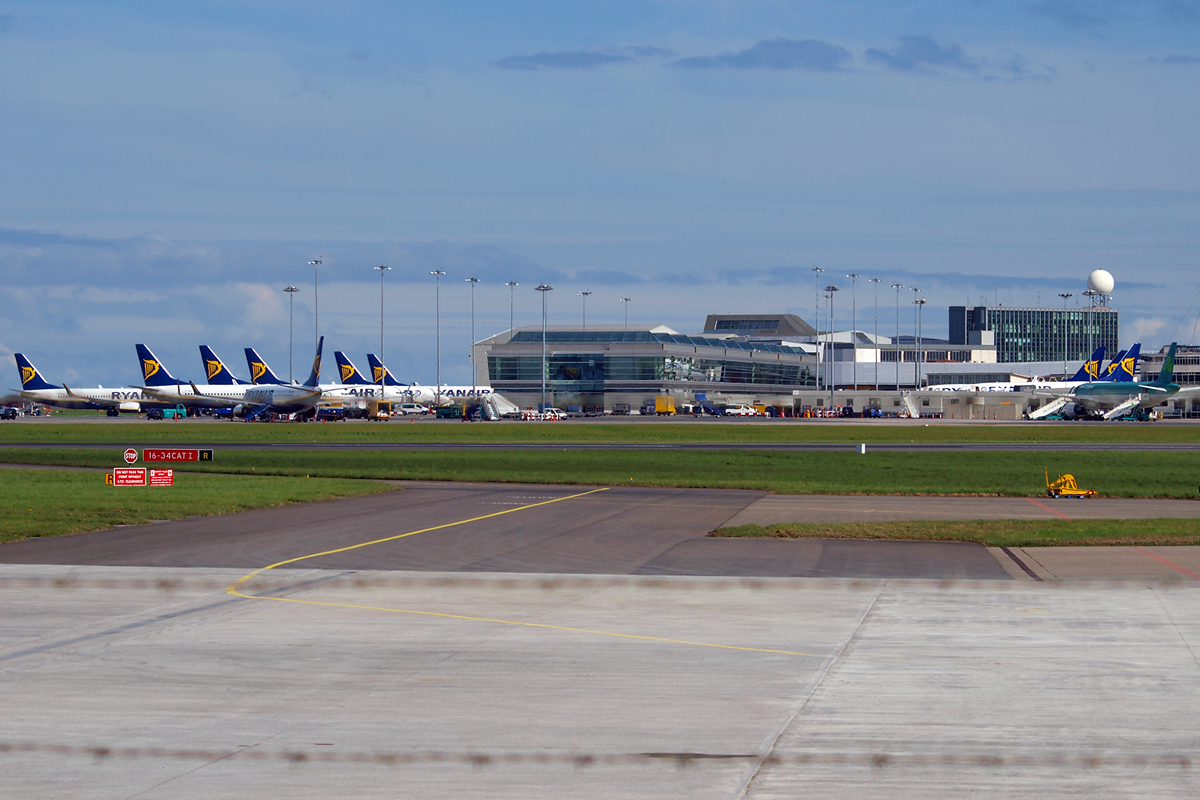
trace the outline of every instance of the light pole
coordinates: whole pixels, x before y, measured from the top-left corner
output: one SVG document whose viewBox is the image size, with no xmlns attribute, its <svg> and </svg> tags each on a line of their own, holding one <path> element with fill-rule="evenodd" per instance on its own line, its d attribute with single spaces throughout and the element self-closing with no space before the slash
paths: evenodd
<svg viewBox="0 0 1200 800">
<path fill-rule="evenodd" d="M 439 269 L 430 272 L 435 278 L 435 331 L 436 353 L 436 365 L 435 408 L 440 407 L 440 389 L 441 385 L 440 380 L 440 277 L 447 273 Z"/>
<path fill-rule="evenodd" d="M 472 372 L 472 400 L 476 395 L 476 385 L 477 379 L 476 370 L 476 366 L 474 362 L 475 346 L 475 311 L 474 296 L 475 284 L 479 282 L 479 278 L 471 277 L 465 280 L 470 283 L 471 291 L 471 338 L 470 361 Z"/>
<path fill-rule="evenodd" d="M 627 331 L 628 329 L 628 304 L 633 299 L 629 297 L 624 297 L 620 300 L 624 305 L 624 330 Z"/>
<path fill-rule="evenodd" d="M 380 278 L 380 361 L 385 365 L 383 370 L 380 371 L 380 389 L 379 400 L 383 401 L 385 396 L 386 355 L 385 348 L 384 323 L 384 273 L 392 268 L 388 266 L 381 265 L 373 268 L 379 272 Z"/>
<path fill-rule="evenodd" d="M 914 316 L 914 390 L 919 389 L 920 353 L 918 347 L 919 345 L 917 332 L 918 324 L 917 294 L 923 291 L 916 287 L 910 287 L 913 292 Z"/>
<path fill-rule="evenodd" d="M 534 288 L 541 293 L 542 299 L 542 357 L 541 380 L 541 402 L 539 410 L 544 413 L 546 409 L 546 374 L 547 370 L 546 349 L 547 316 L 546 311 L 546 293 L 554 288 L 547 284 L 541 284 Z"/>
<path fill-rule="evenodd" d="M 591 295 L 592 291 L 581 291 L 576 294 L 582 298 L 582 328 L 585 333 L 586 331 L 586 300 L 587 296 Z"/>
<path fill-rule="evenodd" d="M 322 263 L 322 259 L 318 259 L 307 262 L 314 267 L 314 335 L 315 333 L 314 349 L 319 343 L 319 313 L 318 276 L 318 268 Z"/>
<path fill-rule="evenodd" d="M 927 300 L 922 298 L 915 301 L 918 312 L 917 340 L 919 357 L 918 366 L 924 361 L 924 356 L 922 342 L 923 307 Z M 919 391 L 919 374 L 918 376 L 916 388 Z"/>
<path fill-rule="evenodd" d="M 1071 293 L 1059 293 L 1058 296 L 1063 299 L 1063 308 L 1064 312 L 1063 319 L 1063 370 L 1064 380 L 1066 380 L 1067 374 L 1068 347 L 1069 345 L 1069 324 L 1068 319 L 1067 300 L 1074 295 Z"/>
<path fill-rule="evenodd" d="M 853 349 L 853 380 L 854 390 L 858 391 L 857 380 L 857 341 L 856 318 L 856 282 L 860 275 L 856 273 L 846 275 L 852 279 L 852 332 L 851 330 Z"/>
<path fill-rule="evenodd" d="M 818 384 L 817 388 L 820 389 L 821 361 L 823 355 L 822 348 L 822 341 L 820 331 L 820 292 L 819 283 L 821 274 L 825 270 L 814 266 L 810 269 L 814 274 L 814 295 L 816 338 L 818 359 L 817 372 Z"/>
<path fill-rule="evenodd" d="M 1095 304 L 1095 296 L 1100 293 L 1090 288 L 1082 293 L 1089 298 L 1088 318 L 1088 355 L 1084 358 L 1090 358 L 1090 354 L 1094 352 L 1093 331 L 1093 311 Z"/>
<path fill-rule="evenodd" d="M 293 373 L 293 345 L 294 339 L 293 332 L 294 328 L 293 323 L 294 294 L 300 290 L 296 287 L 290 284 L 281 291 L 288 293 L 289 301 L 289 383 L 294 382 Z"/>
<path fill-rule="evenodd" d="M 834 338 L 834 293 L 840 290 L 836 285 L 830 284 L 825 287 L 829 304 L 828 320 L 830 329 L 830 345 L 829 350 L 827 380 L 830 393 L 830 411 L 832 412 L 835 400 L 834 395 L 836 379 L 834 371 L 834 351 L 835 347 Z"/>
<path fill-rule="evenodd" d="M 874 373 L 874 383 L 876 392 L 879 388 L 878 381 L 879 350 L 878 333 L 878 285 L 882 280 L 874 277 L 868 280 L 873 284 L 874 294 L 874 332 L 873 351 Z"/>
<path fill-rule="evenodd" d="M 901 353 L 899 341 L 900 322 L 899 317 L 899 291 L 905 287 L 901 284 L 897 283 L 890 286 L 896 290 L 896 337 L 894 341 L 896 356 L 896 367 L 895 371 L 896 381 L 896 391 L 899 391 L 900 381 L 900 375 Z"/>
<path fill-rule="evenodd" d="M 515 287 L 519 285 L 517 281 L 510 281 L 505 284 L 510 288 L 510 335 L 514 328 L 513 317 L 513 300 Z"/>
</svg>

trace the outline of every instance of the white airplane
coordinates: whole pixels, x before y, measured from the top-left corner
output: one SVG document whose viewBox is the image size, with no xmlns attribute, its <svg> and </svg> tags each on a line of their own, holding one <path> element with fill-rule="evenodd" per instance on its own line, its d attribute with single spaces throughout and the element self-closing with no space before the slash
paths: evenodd
<svg viewBox="0 0 1200 800">
<path fill-rule="evenodd" d="M 59 408 L 97 410 L 106 410 L 109 416 L 117 416 L 121 412 L 137 413 L 147 407 L 160 407 L 164 405 L 174 405 L 173 402 L 161 402 L 136 389 L 120 388 L 71 389 L 66 385 L 57 386 L 46 381 L 28 359 L 22 353 L 15 353 L 14 357 L 19 370 L 22 386 L 19 396 L 23 400 Z"/>
<path fill-rule="evenodd" d="M 368 362 L 372 370 L 373 384 L 377 387 L 382 380 L 385 387 L 395 387 L 404 394 L 402 401 L 434 406 L 456 400 L 469 399 L 481 400 L 493 394 L 492 388 L 487 386 L 457 386 L 443 385 L 439 388 L 435 386 L 424 386 L 417 383 L 406 385 L 396 380 L 375 354 L 368 354 Z"/>
<path fill-rule="evenodd" d="M 148 380 L 152 377 L 164 385 L 143 387 L 143 391 L 156 399 L 212 408 L 232 408 L 235 413 L 244 413 L 248 420 L 268 411 L 283 413 L 303 413 L 311 411 L 322 399 L 323 391 L 317 384 L 323 345 L 323 336 L 319 341 L 312 372 L 306 383 L 298 385 L 281 382 L 252 348 L 246 348 L 247 359 L 254 382 L 249 384 L 238 382 L 210 348 L 201 345 L 201 352 L 210 380 L 219 378 L 222 382 L 202 385 L 175 380 L 146 347 L 138 346 L 144 375 Z"/>
<path fill-rule="evenodd" d="M 1101 379 L 1101 365 L 1104 359 L 1105 347 L 1100 345 L 1093 353 L 1091 358 L 1083 363 L 1079 369 L 1071 378 L 1061 381 L 1048 381 L 1035 378 L 1024 383 L 1008 382 L 995 382 L 968 384 L 944 384 L 932 385 L 918 393 L 943 392 L 994 392 L 1047 391 L 1067 391 L 1090 381 Z M 1107 370 L 1106 375 L 1112 375 L 1115 370 L 1124 364 L 1125 350 L 1113 360 Z M 1136 352 L 1137 344 L 1129 352 L 1135 360 L 1134 366 L 1129 369 L 1128 378 L 1122 373 L 1115 380 L 1131 381 L 1136 367 Z"/>
</svg>

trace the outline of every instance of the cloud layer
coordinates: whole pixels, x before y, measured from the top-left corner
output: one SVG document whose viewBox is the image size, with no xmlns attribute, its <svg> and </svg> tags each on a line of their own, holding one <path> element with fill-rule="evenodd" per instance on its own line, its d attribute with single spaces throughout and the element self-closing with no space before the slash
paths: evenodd
<svg viewBox="0 0 1200 800">
<path fill-rule="evenodd" d="M 684 58 L 673 62 L 673 66 L 688 69 L 784 70 L 837 71 L 853 60 L 851 53 L 843 47 L 814 39 L 798 40 L 777 38 L 758 42 L 749 48 L 730 54 Z"/>
</svg>

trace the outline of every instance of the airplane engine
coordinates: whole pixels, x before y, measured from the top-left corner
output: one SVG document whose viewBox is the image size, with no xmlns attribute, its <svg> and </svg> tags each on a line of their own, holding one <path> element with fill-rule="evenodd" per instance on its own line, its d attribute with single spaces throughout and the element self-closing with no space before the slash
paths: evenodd
<svg viewBox="0 0 1200 800">
<path fill-rule="evenodd" d="M 118 405 L 118 410 L 122 412 L 139 413 L 141 409 L 139 402 L 123 402 Z"/>
<path fill-rule="evenodd" d="M 1082 419 L 1087 417 L 1088 413 L 1086 407 L 1082 404 L 1077 403 L 1071 404 L 1070 403 L 1063 407 L 1061 414 L 1064 419 Z"/>
</svg>

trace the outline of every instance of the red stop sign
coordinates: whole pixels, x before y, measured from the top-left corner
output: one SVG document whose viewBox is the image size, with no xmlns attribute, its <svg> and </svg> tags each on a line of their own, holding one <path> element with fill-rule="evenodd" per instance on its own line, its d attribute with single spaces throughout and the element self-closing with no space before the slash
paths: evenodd
<svg viewBox="0 0 1200 800">
<path fill-rule="evenodd" d="M 128 448 L 124 453 L 124 459 L 127 463 L 132 464 L 137 460 L 138 456 L 137 451 L 132 448 Z"/>
</svg>

